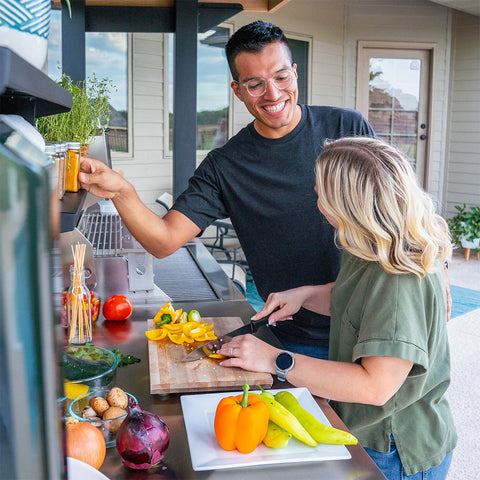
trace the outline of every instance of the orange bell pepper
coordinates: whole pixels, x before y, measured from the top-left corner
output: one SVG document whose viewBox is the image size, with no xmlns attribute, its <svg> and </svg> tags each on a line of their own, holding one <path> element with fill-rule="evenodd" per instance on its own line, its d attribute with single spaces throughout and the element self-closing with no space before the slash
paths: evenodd
<svg viewBox="0 0 480 480">
<path fill-rule="evenodd" d="M 221 400 L 217 406 L 214 423 L 215 434 L 218 442 L 223 449 L 229 451 L 236 449 L 241 453 L 251 453 L 262 442 L 267 432 L 269 419 L 269 411 L 268 407 L 259 397 L 253 396 L 248 396 L 249 387 L 246 383 L 243 387 L 243 395 L 226 397 Z"/>
</svg>

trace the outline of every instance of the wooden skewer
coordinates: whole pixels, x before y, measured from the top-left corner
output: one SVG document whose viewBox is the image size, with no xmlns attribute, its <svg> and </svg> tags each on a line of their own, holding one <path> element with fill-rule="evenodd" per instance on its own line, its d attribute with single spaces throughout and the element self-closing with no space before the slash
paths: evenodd
<svg viewBox="0 0 480 480">
<path fill-rule="evenodd" d="M 90 340 L 91 336 L 91 331 L 89 318 L 88 305 L 89 299 L 84 300 L 82 292 L 82 275 L 84 268 L 84 262 L 86 245 L 77 243 L 75 249 L 71 246 L 74 261 L 73 268 L 73 273 L 71 293 L 71 298 L 67 299 L 71 308 L 70 330 L 69 341 L 74 340 L 77 333 L 77 323 L 78 325 L 78 339 L 80 343 L 84 343 L 85 339 L 85 334 Z M 86 304 L 88 308 L 84 308 Z"/>
</svg>

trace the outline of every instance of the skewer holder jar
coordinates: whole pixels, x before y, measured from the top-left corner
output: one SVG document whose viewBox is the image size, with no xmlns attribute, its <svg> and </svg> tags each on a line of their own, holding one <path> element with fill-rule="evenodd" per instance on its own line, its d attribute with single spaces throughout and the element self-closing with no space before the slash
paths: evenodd
<svg viewBox="0 0 480 480">
<path fill-rule="evenodd" d="M 71 279 L 70 286 L 67 291 L 67 297 L 66 301 L 67 311 L 68 339 L 69 344 L 81 345 L 87 343 L 92 342 L 91 300 L 90 292 L 85 283 L 85 270 L 75 273 L 73 265 L 70 268 L 70 275 Z"/>
</svg>

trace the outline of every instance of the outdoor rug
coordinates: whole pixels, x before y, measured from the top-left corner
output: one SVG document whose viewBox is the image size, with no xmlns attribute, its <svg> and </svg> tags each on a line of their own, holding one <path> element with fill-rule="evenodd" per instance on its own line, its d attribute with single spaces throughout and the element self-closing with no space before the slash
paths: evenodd
<svg viewBox="0 0 480 480">
<path fill-rule="evenodd" d="M 451 292 L 453 304 L 451 319 L 460 316 L 473 310 L 480 309 L 480 291 L 451 285 Z M 247 293 L 246 295 L 247 299 L 256 312 L 260 311 L 264 303 L 258 293 L 254 283 L 250 278 L 247 282 Z"/>
<path fill-rule="evenodd" d="M 456 286 L 451 284 L 451 292 L 453 304 L 452 307 L 452 313 L 451 318 L 454 318 L 460 316 L 473 310 L 480 309 L 480 291 Z"/>
</svg>

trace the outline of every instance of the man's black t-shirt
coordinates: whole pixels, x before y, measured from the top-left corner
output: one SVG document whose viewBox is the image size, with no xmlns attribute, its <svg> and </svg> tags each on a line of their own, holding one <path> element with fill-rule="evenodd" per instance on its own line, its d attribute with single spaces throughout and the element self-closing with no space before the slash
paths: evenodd
<svg viewBox="0 0 480 480">
<path fill-rule="evenodd" d="M 334 243 L 334 230 L 318 209 L 315 190 L 315 160 L 321 152 L 324 140 L 350 136 L 374 136 L 374 132 L 365 118 L 355 110 L 327 107 L 302 106 L 302 118 L 296 128 L 284 137 L 277 139 L 264 138 L 257 133 L 252 123 L 243 129 L 223 146 L 210 152 L 197 169 L 186 190 L 176 201 L 173 207 L 185 215 L 203 230 L 216 219 L 230 217 L 241 244 L 260 296 L 265 300 L 268 294 L 304 285 L 317 285 L 335 281 L 339 268 L 340 254 Z M 301 308 L 294 317 L 294 321 L 279 322 L 275 330 L 277 336 L 293 342 L 328 347 L 329 318 Z"/>
</svg>

